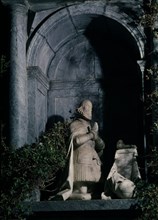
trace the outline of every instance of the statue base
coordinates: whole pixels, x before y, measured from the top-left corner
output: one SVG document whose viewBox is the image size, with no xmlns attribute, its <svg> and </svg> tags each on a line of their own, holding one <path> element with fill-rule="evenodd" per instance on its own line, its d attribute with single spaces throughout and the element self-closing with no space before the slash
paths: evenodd
<svg viewBox="0 0 158 220">
<path fill-rule="evenodd" d="M 51 201 L 31 202 L 33 203 L 25 202 L 23 205 L 26 209 L 30 211 L 30 214 L 27 210 L 26 216 L 26 220 L 35 220 L 39 219 L 44 220 L 48 220 L 52 219 L 57 220 L 61 219 L 64 220 L 65 216 L 70 220 L 79 220 L 88 219 L 99 220 L 97 219 L 103 220 L 107 219 L 114 220 L 119 220 L 117 219 L 126 220 L 133 220 L 137 219 L 137 218 L 141 212 L 141 209 L 138 209 L 137 203 L 138 201 L 134 199 L 110 199 L 106 200 L 88 200 L 90 201 L 82 200 L 78 200 L 56 201 Z"/>
<path fill-rule="evenodd" d="M 91 200 L 92 197 L 90 193 L 80 193 L 74 192 L 74 194 L 73 192 L 69 198 L 71 200 Z"/>
</svg>

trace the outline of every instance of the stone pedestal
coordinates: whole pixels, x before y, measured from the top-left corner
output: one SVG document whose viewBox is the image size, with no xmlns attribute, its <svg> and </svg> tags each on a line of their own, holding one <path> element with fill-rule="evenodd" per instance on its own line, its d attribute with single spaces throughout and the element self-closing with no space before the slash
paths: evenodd
<svg viewBox="0 0 158 220">
<path fill-rule="evenodd" d="M 136 200 L 128 199 L 115 199 L 113 200 L 108 200 L 104 201 L 102 200 L 80 201 L 74 201 L 70 200 L 64 201 L 48 201 L 29 203 L 25 203 L 30 205 L 31 203 L 32 214 L 28 214 L 26 219 L 29 220 L 38 220 L 36 219 L 44 220 L 51 219 L 55 220 L 62 219 L 73 219 L 77 220 L 90 219 L 96 220 L 100 219 L 101 220 L 105 219 L 112 220 L 134 220 L 139 214 L 140 210 L 134 208 L 137 203 L 138 202 Z"/>
</svg>

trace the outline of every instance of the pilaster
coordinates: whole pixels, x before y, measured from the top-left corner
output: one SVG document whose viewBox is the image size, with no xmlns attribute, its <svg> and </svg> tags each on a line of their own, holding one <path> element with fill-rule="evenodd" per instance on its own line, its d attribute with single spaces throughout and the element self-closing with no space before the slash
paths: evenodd
<svg viewBox="0 0 158 220">
<path fill-rule="evenodd" d="M 47 92 L 49 88 L 49 82 L 47 78 L 43 73 L 40 68 L 36 66 L 32 66 L 27 68 L 28 76 L 28 116 L 29 114 L 28 121 L 28 143 L 30 144 L 36 142 L 36 141 L 41 134 L 45 131 L 45 126 L 47 122 Z"/>
</svg>

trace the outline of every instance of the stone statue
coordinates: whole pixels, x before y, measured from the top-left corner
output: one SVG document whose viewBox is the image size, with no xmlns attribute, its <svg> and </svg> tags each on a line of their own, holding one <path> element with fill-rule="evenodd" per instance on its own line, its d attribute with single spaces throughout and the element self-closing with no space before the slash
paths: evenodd
<svg viewBox="0 0 158 220">
<path fill-rule="evenodd" d="M 84 100 L 81 105 L 76 111 L 76 117 L 72 123 L 70 124 L 71 140 L 69 148 L 69 159 L 70 157 L 69 165 L 68 176 L 65 183 L 62 187 L 62 191 L 60 191 L 57 195 L 62 197 L 63 200 L 69 199 L 73 199 L 90 200 L 92 197 L 93 191 L 95 187 L 96 183 L 100 182 L 101 174 L 101 163 L 100 156 L 102 155 L 104 147 L 104 143 L 102 139 L 98 136 L 98 122 L 92 122 L 92 104 L 90 100 Z"/>
<path fill-rule="evenodd" d="M 117 143 L 117 149 L 115 155 L 115 160 L 107 178 L 105 185 L 104 193 L 102 193 L 102 199 L 107 199 L 116 198 L 127 199 L 135 197 L 136 189 L 135 182 L 141 178 L 136 158 L 138 155 L 137 151 L 137 147 L 134 145 L 125 145 L 123 141 L 119 140 Z"/>
</svg>

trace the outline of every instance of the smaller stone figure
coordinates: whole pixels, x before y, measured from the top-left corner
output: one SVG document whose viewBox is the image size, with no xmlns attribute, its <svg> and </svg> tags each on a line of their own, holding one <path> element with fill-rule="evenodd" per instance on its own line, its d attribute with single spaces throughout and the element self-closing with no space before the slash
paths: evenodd
<svg viewBox="0 0 158 220">
<path fill-rule="evenodd" d="M 102 199 L 107 199 L 116 198 L 127 199 L 135 197 L 136 188 L 135 183 L 138 179 L 141 179 L 141 177 L 138 166 L 136 158 L 138 155 L 137 151 L 137 147 L 134 145 L 125 145 L 123 141 L 119 140 L 117 143 L 117 149 L 115 155 L 115 160 L 107 178 L 105 185 L 104 193 L 102 193 Z"/>
<path fill-rule="evenodd" d="M 93 190 L 95 189 L 95 185 L 100 181 L 101 175 L 101 163 L 100 156 L 102 155 L 104 147 L 104 143 L 102 139 L 98 136 L 98 122 L 92 122 L 92 104 L 90 100 L 84 100 L 76 111 L 76 117 L 74 121 L 70 124 L 71 140 L 69 150 L 69 158 L 70 158 L 68 171 L 68 175 L 64 185 L 63 185 L 62 189 L 58 194 L 58 196 L 61 196 L 63 200 L 70 199 L 89 200 L 92 198 Z"/>
</svg>

